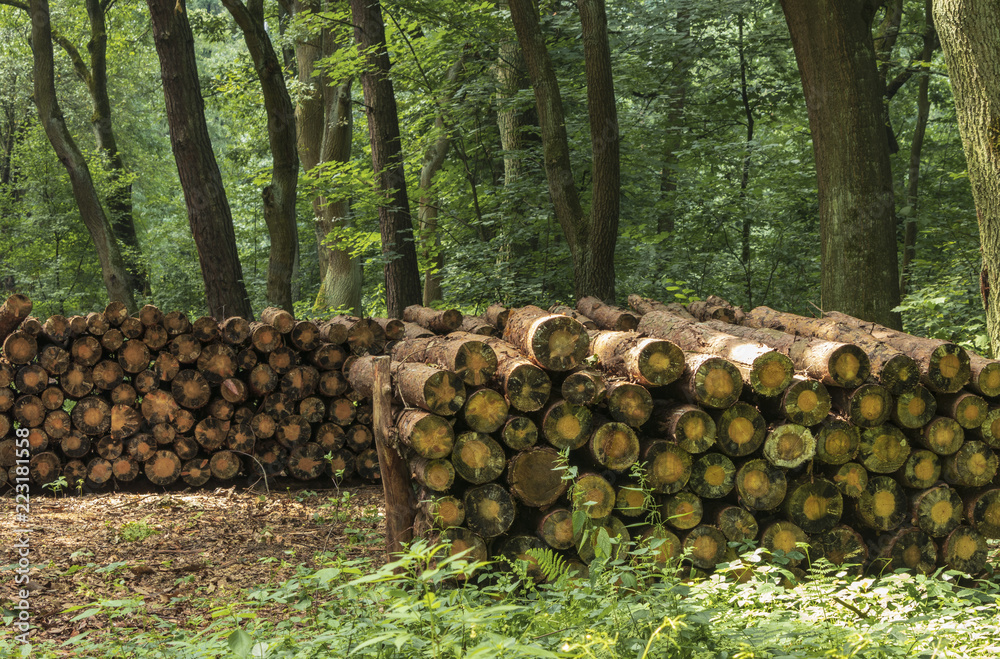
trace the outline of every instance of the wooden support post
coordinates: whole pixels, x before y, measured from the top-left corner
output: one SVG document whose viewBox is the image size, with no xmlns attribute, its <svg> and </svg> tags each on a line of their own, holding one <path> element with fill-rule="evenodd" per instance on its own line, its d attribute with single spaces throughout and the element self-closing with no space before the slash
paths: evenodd
<svg viewBox="0 0 1000 659">
<path fill-rule="evenodd" d="M 390 562 L 402 549 L 404 543 L 409 543 L 413 537 L 413 525 L 415 517 L 415 499 L 411 483 L 410 471 L 405 461 L 399 454 L 391 437 L 393 426 L 391 408 L 392 392 L 390 367 L 391 361 L 389 356 L 374 357 L 373 426 L 375 442 L 380 468 L 385 500 L 386 534 L 386 544 Z"/>
</svg>

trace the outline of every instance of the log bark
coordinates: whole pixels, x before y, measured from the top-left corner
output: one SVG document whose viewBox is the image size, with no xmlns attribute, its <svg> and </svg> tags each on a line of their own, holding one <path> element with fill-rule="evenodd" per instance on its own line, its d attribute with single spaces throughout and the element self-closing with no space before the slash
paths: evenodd
<svg viewBox="0 0 1000 659">
<path fill-rule="evenodd" d="M 564 315 L 574 319 L 581 323 L 587 330 L 595 330 L 599 329 L 597 324 L 592 319 L 570 307 L 563 305 L 556 304 L 549 307 L 548 312 L 555 314 Z"/>
<path fill-rule="evenodd" d="M 563 380 L 560 387 L 560 392 L 566 401 L 579 405 L 596 405 L 603 399 L 606 389 L 605 379 L 601 372 L 591 369 L 581 369 L 569 373 Z"/>
<path fill-rule="evenodd" d="M 684 354 L 678 346 L 670 341 L 653 338 L 644 338 L 633 332 L 617 332 L 591 331 L 589 354 L 597 357 L 601 370 L 613 376 L 625 378 L 644 386 L 664 386 L 679 378 L 685 367 Z"/>
<path fill-rule="evenodd" d="M 612 331 L 633 331 L 637 329 L 639 320 L 635 315 L 626 310 L 605 303 L 593 296 L 586 296 L 577 301 L 577 310 L 586 317 L 592 319 L 600 329 Z"/>
<path fill-rule="evenodd" d="M 628 296 L 628 302 L 630 307 L 640 315 L 658 311 L 671 313 L 687 320 L 693 321 L 697 320 L 694 316 L 690 314 L 684 305 L 677 303 L 665 303 L 633 294 Z"/>
<path fill-rule="evenodd" d="M 685 351 L 713 355 L 725 358 L 740 367 L 747 385 L 757 393 L 767 396 L 777 395 L 789 385 L 794 369 L 792 361 L 786 356 L 757 341 L 748 341 L 699 323 L 695 323 L 666 312 L 652 312 L 642 316 L 638 330 L 655 337 L 672 341 Z"/>
<path fill-rule="evenodd" d="M 583 362 L 587 355 L 590 340 L 586 330 L 579 322 L 565 316 L 550 314 L 537 307 L 527 306 L 513 311 L 508 319 L 504 332 L 503 338 L 520 350 L 530 359 L 543 368 L 553 371 L 566 371 L 571 370 Z"/>
<path fill-rule="evenodd" d="M 403 309 L 403 321 L 415 323 L 436 334 L 446 334 L 459 330 L 463 320 L 463 314 L 455 309 L 439 310 L 419 305 L 412 305 Z"/>
<path fill-rule="evenodd" d="M 498 362 L 496 354 L 488 344 L 479 340 L 479 336 L 461 332 L 455 332 L 447 336 L 401 341 L 393 345 L 391 352 L 394 360 L 402 362 L 420 362 L 430 364 L 438 364 L 459 375 L 465 383 L 471 386 L 480 386 L 486 384 L 496 372 Z"/>
<path fill-rule="evenodd" d="M 533 412 L 542 408 L 548 400 L 551 389 L 551 380 L 545 372 L 526 358 L 522 353 L 506 341 L 493 337 L 478 336 L 476 340 L 480 340 L 493 350 L 497 358 L 498 366 L 492 382 L 503 391 L 512 407 L 522 412 Z"/>
<path fill-rule="evenodd" d="M 864 350 L 869 359 L 872 375 L 893 394 L 897 395 L 917 385 L 919 381 L 919 368 L 913 359 L 894 347 L 881 341 L 857 326 L 841 322 L 831 317 L 811 318 L 776 311 L 767 307 L 758 307 L 746 314 L 743 324 L 749 327 L 770 329 L 809 338 L 853 344 Z"/>
<path fill-rule="evenodd" d="M 870 361 L 866 353 L 854 344 L 801 337 L 771 329 L 727 324 L 716 320 L 704 324 L 709 328 L 763 344 L 787 356 L 792 362 L 796 371 L 805 373 L 809 377 L 820 381 L 825 384 L 843 387 L 855 387 L 865 382 L 871 371 Z"/>
<path fill-rule="evenodd" d="M 953 343 L 941 340 L 918 337 L 874 323 L 865 321 L 837 312 L 826 312 L 825 316 L 870 334 L 873 338 L 888 344 L 906 354 L 916 361 L 920 369 L 921 383 L 936 392 L 951 393 L 959 391 L 971 378 L 971 373 L 968 355 L 965 350 Z"/>
</svg>

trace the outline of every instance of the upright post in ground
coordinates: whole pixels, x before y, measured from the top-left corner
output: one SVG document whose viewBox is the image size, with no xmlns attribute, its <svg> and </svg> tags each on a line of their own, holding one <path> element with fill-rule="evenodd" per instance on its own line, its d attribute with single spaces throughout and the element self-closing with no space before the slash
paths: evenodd
<svg viewBox="0 0 1000 659">
<path fill-rule="evenodd" d="M 410 472 L 406 463 L 399 454 L 391 437 L 393 425 L 391 409 L 392 391 L 390 367 L 391 359 L 387 356 L 374 357 L 373 425 L 374 437 L 380 468 L 385 500 L 386 534 L 387 550 L 391 561 L 402 549 L 402 544 L 412 541 L 415 513 L 415 498 L 411 484 Z"/>
</svg>

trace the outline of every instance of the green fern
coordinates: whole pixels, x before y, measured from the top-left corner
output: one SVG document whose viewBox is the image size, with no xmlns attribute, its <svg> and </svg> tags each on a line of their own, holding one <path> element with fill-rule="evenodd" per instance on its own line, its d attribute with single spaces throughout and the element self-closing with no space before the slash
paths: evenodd
<svg viewBox="0 0 1000 659">
<path fill-rule="evenodd" d="M 555 581 L 559 578 L 569 573 L 569 564 L 565 557 L 557 553 L 550 548 L 532 548 L 525 551 L 529 556 L 536 560 L 538 567 L 547 581 Z"/>
</svg>

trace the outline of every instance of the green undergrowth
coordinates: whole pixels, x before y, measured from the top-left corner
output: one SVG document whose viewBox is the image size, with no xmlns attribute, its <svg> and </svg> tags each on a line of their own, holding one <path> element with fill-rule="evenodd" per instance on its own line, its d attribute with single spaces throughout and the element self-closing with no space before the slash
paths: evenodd
<svg viewBox="0 0 1000 659">
<path fill-rule="evenodd" d="M 548 580 L 538 584 L 528 577 L 528 563 L 471 563 L 446 555 L 446 549 L 416 542 L 399 561 L 372 570 L 355 561 L 336 559 L 317 569 L 299 568 L 296 576 L 282 583 L 247 591 L 238 601 L 216 602 L 179 624 L 157 617 L 140 598 L 102 601 L 74 610 L 76 621 L 95 616 L 104 618 L 111 632 L 87 632 L 60 643 L 35 644 L 34 657 L 131 657 L 175 659 L 218 657 L 324 658 L 329 657 L 581 657 L 635 658 L 672 657 L 749 659 L 759 657 L 1000 657 L 1000 625 L 996 584 L 942 570 L 930 576 L 900 573 L 860 578 L 820 560 L 802 581 L 759 548 L 703 578 L 690 578 L 678 567 L 664 569 L 649 562 L 649 548 L 633 550 L 626 560 L 598 556 L 585 577 L 571 575 L 571 566 L 550 551 L 534 552 L 533 574 L 543 573 Z M 0 636 L 0 656 L 20 656 L 7 618 Z"/>
</svg>

